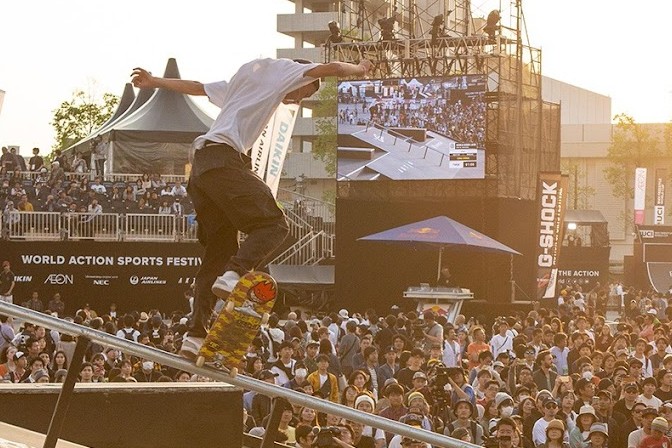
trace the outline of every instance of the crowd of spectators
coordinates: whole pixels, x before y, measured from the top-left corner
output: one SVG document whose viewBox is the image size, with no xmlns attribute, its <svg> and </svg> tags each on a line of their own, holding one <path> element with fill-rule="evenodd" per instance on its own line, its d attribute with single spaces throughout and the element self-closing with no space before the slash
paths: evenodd
<svg viewBox="0 0 672 448">
<path fill-rule="evenodd" d="M 586 291 L 568 286 L 560 292 L 556 305 L 543 308 L 537 303 L 529 312 L 497 317 L 491 325 L 460 314 L 453 323 L 429 310 L 419 314 L 394 307 L 382 318 L 372 308 L 361 314 L 344 309 L 327 314 L 289 312 L 282 320 L 274 313 L 250 346 L 238 369 L 260 380 L 479 445 L 504 447 L 639 448 L 670 446 L 672 415 L 672 350 L 670 346 L 672 306 L 667 306 L 672 294 L 645 293 L 616 283 Z M 1 316 L 0 377 L 9 382 L 62 382 L 76 342 L 66 335 L 25 322 L 14 334 L 11 318 Z M 57 296 L 46 305 L 36 296 L 22 305 L 44 312 L 64 314 L 68 320 L 174 353 L 178 351 L 182 336 L 188 328 L 189 315 L 178 312 L 164 317 L 158 310 L 132 311 L 121 315 L 114 305 L 98 313 L 86 306 L 70 316 Z M 427 445 L 367 426 L 298 406 L 285 409 L 279 426 L 282 441 L 298 447 L 312 447 L 319 428 L 335 433 L 335 446 L 374 447 L 423 447 Z M 203 378 L 92 343 L 79 373 L 81 382 L 208 381 Z M 272 398 L 251 391 L 244 393 L 245 431 L 261 435 L 271 413 Z M 607 302 L 626 305 L 617 321 L 607 321 L 603 311 L 597 311 L 600 297 L 607 297 Z"/>
<path fill-rule="evenodd" d="M 19 212 L 85 213 L 91 215 L 105 213 L 132 214 L 154 214 L 180 216 L 186 216 L 193 212 L 193 206 L 184 186 L 181 181 L 166 183 L 158 173 L 144 173 L 132 182 L 120 182 L 106 181 L 98 175 L 92 179 L 88 170 L 71 171 L 73 166 L 68 165 L 59 151 L 55 151 L 55 157 L 48 169 L 39 155 L 39 149 L 35 148 L 34 155 L 30 160 L 28 172 L 26 166 L 21 166 L 18 161 L 26 162 L 22 157 L 14 155 L 3 148 L 3 157 L 14 160 L 12 164 L 0 160 L 3 168 L 0 177 L 0 205 L 2 209 L 5 229 L 13 223 L 20 225 Z M 80 158 L 77 154 L 72 162 L 76 164 Z"/>
<path fill-rule="evenodd" d="M 368 108 L 368 117 L 371 122 L 387 128 L 394 127 L 429 129 L 461 143 L 472 143 L 483 149 L 485 143 L 486 121 L 486 107 L 483 93 L 474 92 L 467 95 L 461 95 L 456 100 L 450 97 L 455 94 L 455 90 L 440 83 L 433 83 L 416 87 L 401 83 L 393 86 L 387 86 L 385 95 L 361 98 L 346 92 L 339 93 L 339 104 L 346 105 L 339 108 L 339 123 L 358 124 L 367 118 L 366 113 Z M 362 101 L 361 113 L 358 109 L 357 104 Z"/>
</svg>

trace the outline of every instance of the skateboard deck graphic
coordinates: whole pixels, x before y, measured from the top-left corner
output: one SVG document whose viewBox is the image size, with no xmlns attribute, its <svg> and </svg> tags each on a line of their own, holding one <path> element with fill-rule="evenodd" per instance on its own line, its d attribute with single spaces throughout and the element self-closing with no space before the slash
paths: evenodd
<svg viewBox="0 0 672 448">
<path fill-rule="evenodd" d="M 268 273 L 253 271 L 241 277 L 234 289 L 228 297 L 226 306 L 220 313 L 210 329 L 199 352 L 199 357 L 196 362 L 199 366 L 206 362 L 215 362 L 231 370 L 235 374 L 234 369 L 240 364 L 240 360 L 245 356 L 248 347 L 256 336 L 262 323 L 264 316 L 271 312 L 277 295 L 277 285 L 275 281 Z"/>
</svg>

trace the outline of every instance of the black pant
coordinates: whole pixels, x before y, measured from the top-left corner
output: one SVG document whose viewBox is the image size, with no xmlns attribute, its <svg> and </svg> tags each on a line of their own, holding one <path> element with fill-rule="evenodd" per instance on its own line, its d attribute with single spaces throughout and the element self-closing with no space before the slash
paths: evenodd
<svg viewBox="0 0 672 448">
<path fill-rule="evenodd" d="M 96 175 L 101 177 L 101 180 L 104 180 L 104 172 L 105 160 L 107 159 L 99 159 L 95 160 L 96 171 Z"/>
<path fill-rule="evenodd" d="M 281 244 L 288 234 L 288 226 L 284 213 L 278 206 L 269 188 L 251 169 L 250 159 L 227 145 L 206 146 L 196 152 L 188 185 L 188 191 L 194 205 L 198 227 L 198 239 L 205 249 L 203 260 L 196 277 L 194 307 L 194 317 L 192 321 L 192 335 L 203 336 L 217 298 L 211 291 L 211 287 L 218 276 L 229 270 L 235 271 L 242 275 L 259 267 L 269 254 Z M 247 234 L 245 241 L 238 248 L 238 230 Z"/>
</svg>

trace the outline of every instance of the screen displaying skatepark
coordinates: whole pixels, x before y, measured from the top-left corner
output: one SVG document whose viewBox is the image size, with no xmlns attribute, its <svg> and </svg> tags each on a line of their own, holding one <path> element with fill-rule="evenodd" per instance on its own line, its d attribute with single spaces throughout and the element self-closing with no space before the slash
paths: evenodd
<svg viewBox="0 0 672 448">
<path fill-rule="evenodd" d="M 443 78 L 408 78 L 373 80 L 341 81 L 338 85 L 338 119 L 337 180 L 342 181 L 375 181 L 461 179 L 484 179 L 486 120 L 486 75 L 467 75 Z"/>
</svg>

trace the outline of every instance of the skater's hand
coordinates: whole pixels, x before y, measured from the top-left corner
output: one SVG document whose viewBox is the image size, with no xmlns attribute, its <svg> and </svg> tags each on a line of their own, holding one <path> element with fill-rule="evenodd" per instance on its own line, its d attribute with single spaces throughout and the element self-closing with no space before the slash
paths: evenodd
<svg viewBox="0 0 672 448">
<path fill-rule="evenodd" d="M 143 89 L 154 88 L 155 86 L 154 78 L 151 73 L 141 68 L 134 68 L 132 75 L 132 84 L 136 87 Z"/>
<path fill-rule="evenodd" d="M 367 59 L 364 59 L 360 61 L 359 66 L 363 68 L 364 71 L 363 76 L 365 76 L 372 70 L 373 66 L 372 62 Z"/>
</svg>

